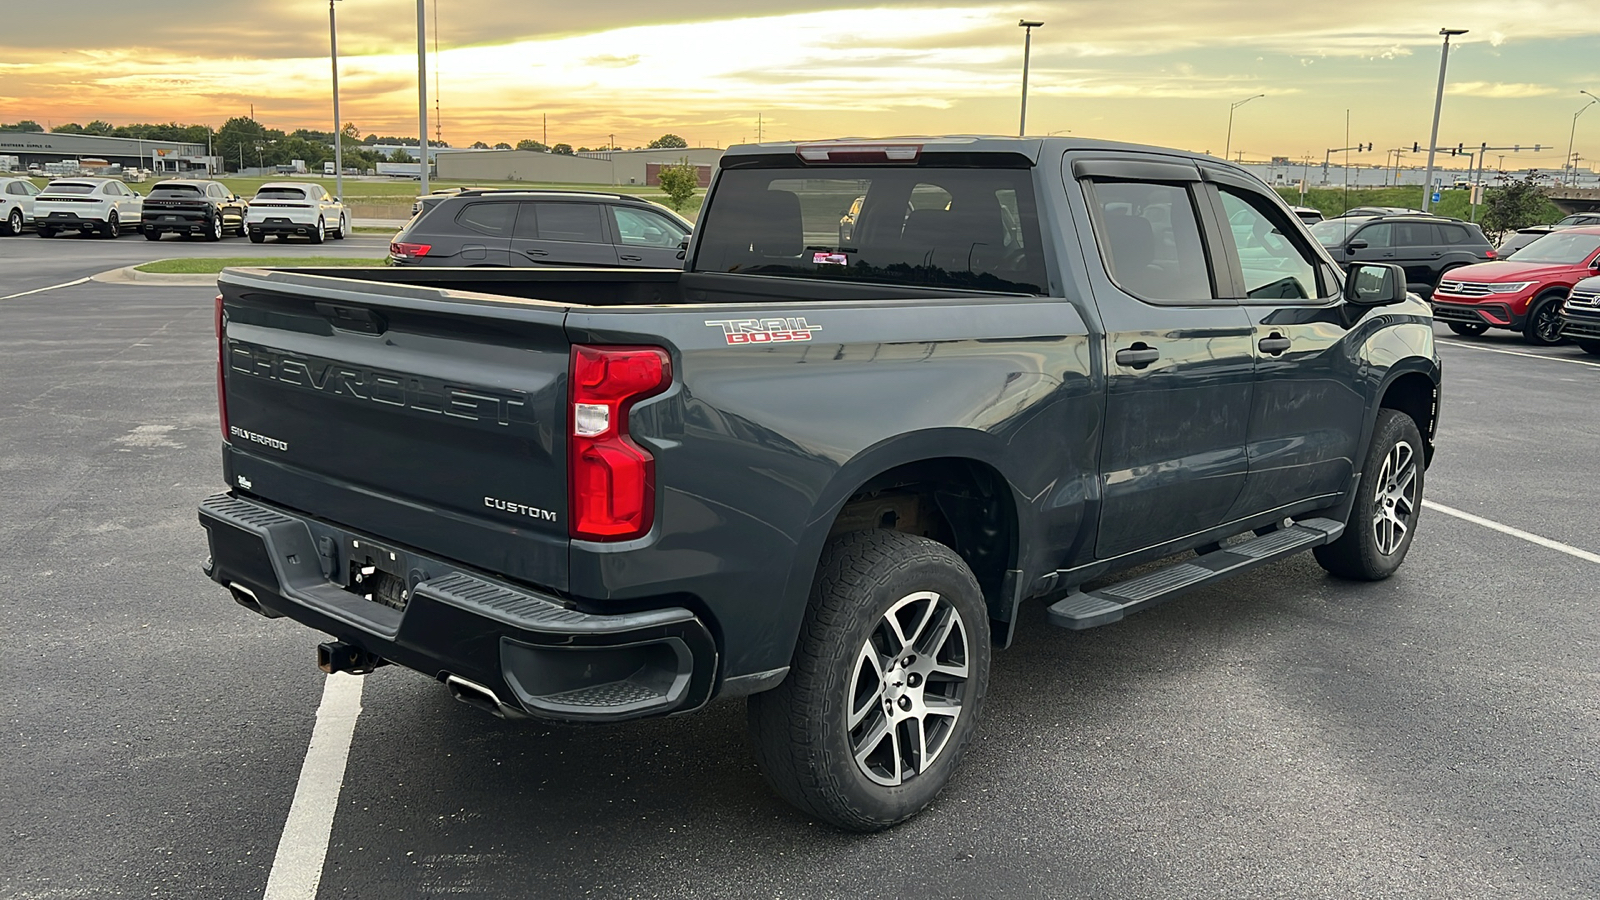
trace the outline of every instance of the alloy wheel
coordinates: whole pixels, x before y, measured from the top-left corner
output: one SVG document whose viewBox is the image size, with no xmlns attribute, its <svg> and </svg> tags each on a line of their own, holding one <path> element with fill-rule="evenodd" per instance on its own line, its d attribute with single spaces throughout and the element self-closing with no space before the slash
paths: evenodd
<svg viewBox="0 0 1600 900">
<path fill-rule="evenodd" d="M 1559 342 L 1562 325 L 1562 318 L 1559 310 L 1560 302 L 1552 300 L 1542 304 L 1535 310 L 1532 330 L 1541 343 L 1552 344 Z"/>
<path fill-rule="evenodd" d="M 878 785 L 896 786 L 926 771 L 945 750 L 961 715 L 969 681 L 967 628 L 956 606 L 938 593 L 923 590 L 900 599 L 885 612 L 861 648 L 851 680 L 847 717 L 850 751 L 860 772 Z"/>
<path fill-rule="evenodd" d="M 1409 442 L 1401 441 L 1396 443 L 1386 455 L 1378 474 L 1374 500 L 1373 527 L 1378 551 L 1385 556 L 1392 555 L 1401 547 L 1415 517 L 1417 502 L 1417 454 Z"/>
<path fill-rule="evenodd" d="M 21 235 L 23 228 L 23 217 L 20 210 L 13 210 L 10 215 L 8 228 L 10 235 Z"/>
</svg>

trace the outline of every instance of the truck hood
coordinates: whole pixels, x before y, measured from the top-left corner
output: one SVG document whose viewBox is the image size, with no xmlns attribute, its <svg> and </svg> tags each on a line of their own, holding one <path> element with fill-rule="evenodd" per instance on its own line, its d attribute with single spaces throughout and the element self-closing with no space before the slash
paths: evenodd
<svg viewBox="0 0 1600 900">
<path fill-rule="evenodd" d="M 1575 271 L 1589 271 L 1581 264 L 1521 262 L 1515 259 L 1470 265 L 1450 270 L 1446 280 L 1480 283 L 1506 283 L 1526 281 L 1535 281 L 1571 275 Z"/>
</svg>

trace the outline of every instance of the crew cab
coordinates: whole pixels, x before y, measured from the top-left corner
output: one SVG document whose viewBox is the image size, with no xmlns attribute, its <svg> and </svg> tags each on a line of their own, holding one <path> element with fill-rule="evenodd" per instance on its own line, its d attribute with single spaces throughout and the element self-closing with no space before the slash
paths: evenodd
<svg viewBox="0 0 1600 900">
<path fill-rule="evenodd" d="M 27 179 L 18 177 L 0 177 L 0 233 L 12 235 L 20 235 L 25 227 L 34 223 L 34 207 L 35 197 L 40 193 L 40 189 Z"/>
<path fill-rule="evenodd" d="M 174 233 L 184 237 L 199 236 L 212 241 L 221 240 L 226 231 L 245 236 L 247 202 L 217 181 L 177 179 L 156 183 L 145 200 L 142 231 L 146 238 L 153 241 L 159 240 L 163 234 Z"/>
<path fill-rule="evenodd" d="M 1274 192 L 1239 166 L 1181 151 L 1085 140 L 958 137 L 739 146 L 723 155 L 681 270 L 448 268 L 230 269 L 221 274 L 216 320 L 225 491 L 199 506 L 211 550 L 204 571 L 244 607 L 328 634 L 317 655 L 323 671 L 364 673 L 391 662 L 440 680 L 456 698 L 499 716 L 600 723 L 694 711 L 717 698 L 746 697 L 752 745 L 771 786 L 807 813 L 840 828 L 872 831 L 916 815 L 945 785 L 976 730 L 993 655 L 1011 644 L 1023 602 L 1047 603 L 1046 620 L 1068 630 L 1105 626 L 1196 588 L 1308 549 L 1333 576 L 1376 581 L 1396 572 L 1414 539 L 1438 416 L 1441 374 L 1428 306 L 1406 292 L 1398 266 L 1357 263 L 1346 277 Z M 841 241 L 840 214 L 856 207 L 854 225 Z"/>
<path fill-rule="evenodd" d="M 1578 282 L 1571 290 L 1562 306 L 1562 336 L 1569 339 L 1587 354 L 1600 356 L 1600 275 Z"/>
<path fill-rule="evenodd" d="M 116 238 L 124 231 L 139 229 L 142 215 L 143 198 L 118 180 L 105 178 L 69 178 L 50 182 L 34 200 L 35 230 L 39 237 L 49 238 L 64 230 L 73 230 L 82 233 L 95 232 L 104 237 Z"/>
<path fill-rule="evenodd" d="M 1551 232 L 1517 251 L 1512 259 L 1454 269 L 1440 282 L 1431 299 L 1435 317 L 1448 325 L 1453 332 L 1465 336 L 1482 336 L 1490 327 L 1519 331 L 1529 343 L 1548 346 L 1563 342 L 1561 304 L 1575 284 L 1600 270 L 1600 226 L 1578 226 Z"/>
<path fill-rule="evenodd" d="M 263 184 L 250 202 L 246 215 L 246 229 L 251 242 L 262 243 L 269 236 L 277 235 L 282 240 L 292 236 L 305 236 L 318 245 L 328 237 L 342 239 L 350 233 L 348 212 L 340 199 L 332 196 L 319 183 L 279 182 Z"/>
</svg>

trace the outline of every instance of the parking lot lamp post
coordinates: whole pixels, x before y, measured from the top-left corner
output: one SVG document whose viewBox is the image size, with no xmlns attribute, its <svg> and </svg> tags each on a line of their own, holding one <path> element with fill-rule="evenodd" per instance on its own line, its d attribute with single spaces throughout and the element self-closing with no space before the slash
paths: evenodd
<svg viewBox="0 0 1600 900">
<path fill-rule="evenodd" d="M 335 4 L 336 0 L 329 0 L 330 34 L 330 50 L 332 73 L 332 89 L 334 128 L 333 132 L 335 172 L 335 196 L 342 199 L 342 126 L 339 103 L 339 77 Z"/>
<path fill-rule="evenodd" d="M 1224 160 L 1228 160 L 1231 149 L 1231 133 L 1234 111 L 1254 99 L 1262 98 L 1266 94 L 1258 94 L 1240 101 L 1231 104 L 1230 108 L 1226 141 L 1225 146 Z"/>
<path fill-rule="evenodd" d="M 1573 114 L 1572 126 L 1569 135 L 1569 145 L 1565 160 L 1572 164 L 1571 173 L 1567 180 L 1568 185 L 1576 181 L 1576 165 L 1572 158 L 1575 136 L 1575 129 L 1578 118 L 1591 106 L 1600 100 L 1588 91 L 1580 89 L 1579 93 L 1592 98 L 1583 107 Z"/>
<path fill-rule="evenodd" d="M 425 196 L 429 191 L 429 168 L 427 130 L 426 59 L 425 0 L 417 0 L 417 42 L 418 68 L 420 191 Z"/>
<path fill-rule="evenodd" d="M 1029 67 L 1031 52 L 1031 30 L 1035 27 L 1043 27 L 1044 21 L 1019 19 L 1019 26 L 1025 29 L 1024 65 L 1022 74 L 1021 113 L 1019 127 L 1019 137 L 1024 136 L 1026 131 L 1027 95 Z"/>
<path fill-rule="evenodd" d="M 1433 187 L 1433 176 L 1438 133 L 1451 37 L 1468 33 L 1467 29 L 1441 29 L 1439 33 L 1444 37 L 1441 56 L 1441 61 L 1425 175 L 1422 208 L 1425 212 L 1430 210 Z"/>
</svg>

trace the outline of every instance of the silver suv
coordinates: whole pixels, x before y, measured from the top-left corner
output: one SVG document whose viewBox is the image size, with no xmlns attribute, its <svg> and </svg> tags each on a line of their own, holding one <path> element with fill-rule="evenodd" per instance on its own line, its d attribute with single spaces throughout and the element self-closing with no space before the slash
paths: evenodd
<svg viewBox="0 0 1600 900">
<path fill-rule="evenodd" d="M 471 266 L 607 266 L 681 269 L 680 247 L 693 229 L 691 223 L 662 206 L 632 196 L 606 193 L 508 189 L 464 191 L 429 204 L 393 238 L 389 259 L 391 265 Z"/>
</svg>

